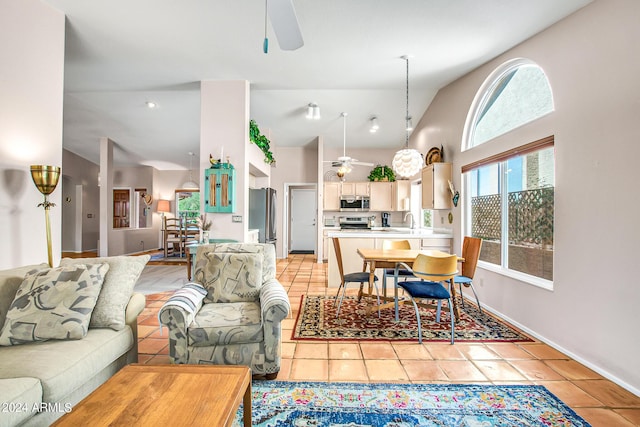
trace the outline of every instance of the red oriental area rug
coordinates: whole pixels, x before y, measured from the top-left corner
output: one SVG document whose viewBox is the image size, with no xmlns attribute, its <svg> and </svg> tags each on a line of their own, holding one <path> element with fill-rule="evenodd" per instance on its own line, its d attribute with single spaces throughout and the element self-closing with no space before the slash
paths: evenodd
<svg viewBox="0 0 640 427">
<path fill-rule="evenodd" d="M 414 309 L 411 304 L 399 304 L 399 321 L 395 322 L 394 308 L 381 310 L 379 319 L 377 313 L 367 313 L 367 309 L 374 301 L 369 298 L 363 298 L 359 303 L 356 297 L 345 297 L 341 307 L 340 317 L 336 319 L 336 307 L 334 307 L 334 297 L 316 296 L 302 296 L 298 315 L 291 339 L 300 340 L 374 340 L 397 341 L 417 341 L 417 323 Z M 525 334 L 497 318 L 489 314 L 485 310 L 481 313 L 476 306 L 467 301 L 464 308 L 460 305 L 460 319 L 455 325 L 455 341 L 464 342 L 524 342 L 533 340 Z M 423 340 L 449 342 L 451 337 L 449 311 L 444 302 L 439 324 L 435 318 L 435 309 L 420 308 Z"/>
</svg>

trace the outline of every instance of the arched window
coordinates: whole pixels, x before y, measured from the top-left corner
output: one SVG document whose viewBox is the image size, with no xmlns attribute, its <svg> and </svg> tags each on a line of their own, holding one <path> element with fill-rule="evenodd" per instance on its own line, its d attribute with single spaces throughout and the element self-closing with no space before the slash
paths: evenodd
<svg viewBox="0 0 640 427">
<path fill-rule="evenodd" d="M 474 159 L 471 163 L 462 166 L 464 190 L 464 234 L 483 239 L 479 266 L 549 289 L 553 289 L 554 213 L 555 179 L 554 138 L 552 129 L 540 129 L 550 136 L 523 144 L 515 132 L 511 149 L 487 157 Z M 553 111 L 553 99 L 550 85 L 542 69 L 531 61 L 524 59 L 515 59 L 500 66 L 490 75 L 477 93 L 467 117 L 463 139 L 463 150 L 482 144 Z"/>
<path fill-rule="evenodd" d="M 511 130 L 552 112 L 554 108 L 551 88 L 544 72 L 538 65 L 527 59 L 519 58 L 510 61 L 497 68 L 485 81 L 475 97 L 467 118 L 462 150 L 466 150 L 506 133 Z"/>
</svg>

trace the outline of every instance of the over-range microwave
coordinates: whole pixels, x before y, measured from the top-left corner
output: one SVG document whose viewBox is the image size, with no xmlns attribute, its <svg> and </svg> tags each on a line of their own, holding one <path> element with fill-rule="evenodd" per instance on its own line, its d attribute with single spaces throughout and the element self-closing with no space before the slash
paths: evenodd
<svg viewBox="0 0 640 427">
<path fill-rule="evenodd" d="M 370 200 L 368 196 L 350 196 L 344 195 L 340 197 L 340 211 L 349 211 L 353 212 L 356 211 L 358 212 L 369 211 L 370 205 Z"/>
</svg>

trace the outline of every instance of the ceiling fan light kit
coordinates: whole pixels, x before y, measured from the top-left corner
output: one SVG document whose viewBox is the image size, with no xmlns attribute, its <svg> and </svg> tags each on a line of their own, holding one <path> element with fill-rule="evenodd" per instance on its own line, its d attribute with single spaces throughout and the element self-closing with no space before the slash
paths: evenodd
<svg viewBox="0 0 640 427">
<path fill-rule="evenodd" d="M 422 169 L 422 156 L 417 150 L 408 148 L 409 138 L 409 132 L 413 130 L 411 119 L 409 112 L 409 55 L 405 55 L 400 58 L 406 61 L 406 103 L 405 126 L 406 133 L 405 140 L 405 148 L 397 152 L 393 158 L 392 165 L 394 172 L 401 177 L 405 178 L 409 178 L 417 174 Z"/>
<path fill-rule="evenodd" d="M 324 161 L 331 163 L 332 167 L 338 167 L 338 177 L 343 178 L 345 174 L 350 173 L 353 165 L 366 166 L 373 166 L 373 163 L 361 162 L 354 158 L 352 158 L 346 155 L 346 121 L 347 113 L 343 112 L 339 114 L 343 119 L 343 155 L 336 160 L 332 161 Z"/>
</svg>

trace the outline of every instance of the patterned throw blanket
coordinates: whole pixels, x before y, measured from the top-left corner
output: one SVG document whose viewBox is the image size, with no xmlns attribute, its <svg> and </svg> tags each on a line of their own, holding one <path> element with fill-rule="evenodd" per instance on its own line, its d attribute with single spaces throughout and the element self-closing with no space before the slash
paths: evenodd
<svg viewBox="0 0 640 427">
<path fill-rule="evenodd" d="M 178 307 L 193 315 L 201 308 L 203 299 L 207 296 L 207 291 L 201 284 L 194 282 L 189 282 L 180 289 L 176 291 L 172 297 L 168 300 L 165 303 L 160 309 L 158 315 L 158 320 L 160 327 L 160 332 L 162 336 L 162 326 L 160 320 L 160 316 L 164 310 L 174 307 Z"/>
</svg>

